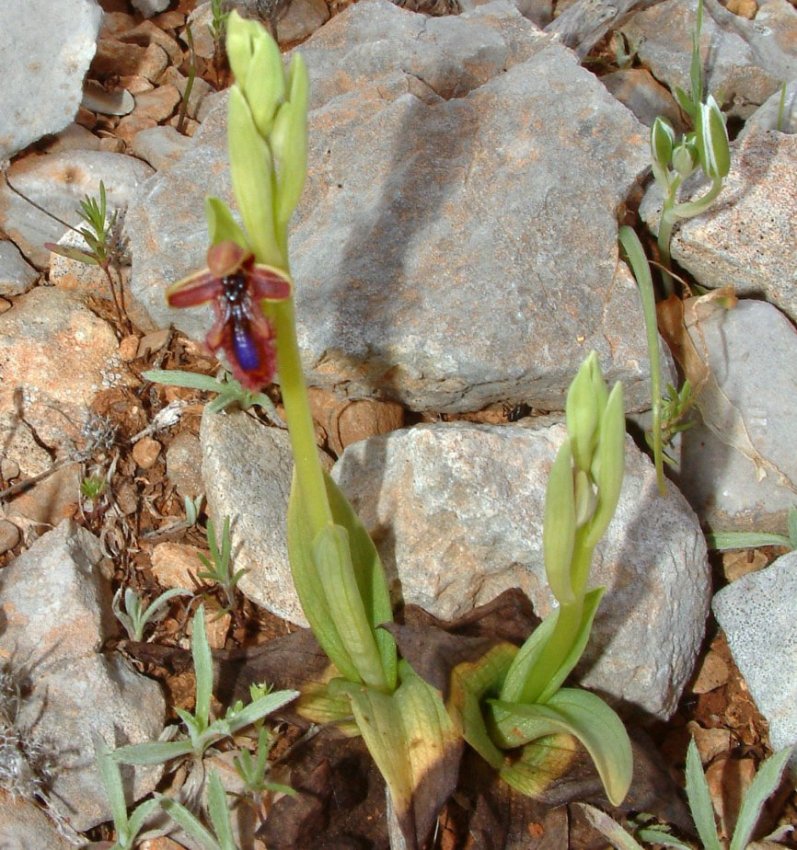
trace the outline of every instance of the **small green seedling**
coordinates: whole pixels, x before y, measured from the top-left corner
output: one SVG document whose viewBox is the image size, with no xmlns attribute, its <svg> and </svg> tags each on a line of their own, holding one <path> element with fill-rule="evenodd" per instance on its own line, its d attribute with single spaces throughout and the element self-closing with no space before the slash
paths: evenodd
<svg viewBox="0 0 797 850">
<path fill-rule="evenodd" d="M 788 535 L 762 532 L 718 532 L 706 534 L 710 548 L 719 551 L 754 548 L 762 546 L 782 546 L 792 550 L 797 550 L 797 507 L 793 506 L 788 510 Z"/>
<path fill-rule="evenodd" d="M 242 748 L 233 760 L 235 769 L 242 781 L 246 792 L 258 798 L 265 792 L 276 792 L 292 795 L 296 794 L 295 790 L 283 784 L 266 781 L 266 775 L 269 767 L 268 758 L 274 739 L 262 720 L 256 722 L 254 726 L 258 733 L 257 743 L 254 758 L 248 749 Z M 250 685 L 250 699 L 254 701 L 267 694 L 269 690 L 268 686 Z"/>
<path fill-rule="evenodd" d="M 185 524 L 188 527 L 192 527 L 197 524 L 199 517 L 205 498 L 204 494 L 201 494 L 192 499 L 189 495 L 184 496 Z"/>
<path fill-rule="evenodd" d="M 86 225 L 72 229 L 83 237 L 88 250 L 45 242 L 45 247 L 52 252 L 88 265 L 97 265 L 102 269 L 108 283 L 119 325 L 129 331 L 131 327 L 127 317 L 121 276 L 117 273 L 119 283 L 115 282 L 110 268 L 122 265 L 125 252 L 124 240 L 121 234 L 121 221 L 116 210 L 108 217 L 106 190 L 104 182 L 99 182 L 99 200 L 89 194 L 81 201 L 78 213 Z"/>
<path fill-rule="evenodd" d="M 207 749 L 220 740 L 231 736 L 277 710 L 298 696 L 298 691 L 286 690 L 264 694 L 245 706 L 239 702 L 229 708 L 222 718 L 211 720 L 210 710 L 213 678 L 212 659 L 205 626 L 204 606 L 199 606 L 193 621 L 192 652 L 196 678 L 195 707 L 193 713 L 181 708 L 175 708 L 189 736 L 179 740 L 163 740 L 125 746 L 113 752 L 113 758 L 122 763 L 142 765 L 158 764 L 177 758 L 190 756 L 199 761 Z"/>
<path fill-rule="evenodd" d="M 273 423 L 281 426 L 282 423 L 270 398 L 264 392 L 253 392 L 245 388 L 226 371 L 218 378 L 180 370 L 150 370 L 141 374 L 146 380 L 166 385 L 217 393 L 218 397 L 207 405 L 209 411 L 215 413 L 232 406 L 245 410 L 257 405 L 264 410 Z"/>
<path fill-rule="evenodd" d="M 212 521 L 208 520 L 206 533 L 211 556 L 211 560 L 199 553 L 199 558 L 206 569 L 198 573 L 198 578 L 208 580 L 216 583 L 223 589 L 229 607 L 233 608 L 235 604 L 235 589 L 242 576 L 246 573 L 246 568 L 233 572 L 231 565 L 231 555 L 232 545 L 230 531 L 230 517 L 225 517 L 223 526 L 220 548 Z"/>
<path fill-rule="evenodd" d="M 239 850 L 233 835 L 231 817 L 224 788 L 216 771 L 210 771 L 208 786 L 208 816 L 214 832 L 209 831 L 195 815 L 179 802 L 163 795 L 158 795 L 157 800 L 170 818 L 196 841 L 205 850 Z"/>
<path fill-rule="evenodd" d="M 156 624 L 166 616 L 166 603 L 177 596 L 194 596 L 191 590 L 180 588 L 172 588 L 159 595 L 148 607 L 144 608 L 141 599 L 132 587 L 124 589 L 124 611 L 121 604 L 123 590 L 121 586 L 114 595 L 112 603 L 112 610 L 119 621 L 124 627 L 130 640 L 139 642 L 143 640 L 144 629 L 149 622 Z"/>
<path fill-rule="evenodd" d="M 673 295 L 674 288 L 671 267 L 670 245 L 674 226 L 678 219 L 689 218 L 702 214 L 718 196 L 730 169 L 730 151 L 725 119 L 714 97 L 710 94 L 704 99 L 704 79 L 699 46 L 703 17 L 703 0 L 698 0 L 696 24 L 692 37 L 691 88 L 689 93 L 676 87 L 675 94 L 680 106 L 691 120 L 694 130 L 678 139 L 672 126 L 660 115 L 651 126 L 650 143 L 653 176 L 663 191 L 664 198 L 658 232 L 658 246 L 663 269 L 662 277 L 666 295 Z M 694 201 L 678 202 L 678 194 L 683 182 L 699 169 L 712 183 L 704 195 Z"/>
<path fill-rule="evenodd" d="M 792 752 L 792 748 L 787 748 L 770 757 L 761 765 L 755 778 L 746 792 L 742 801 L 733 835 L 728 843 L 721 841 L 717 828 L 709 788 L 696 746 L 692 739 L 687 752 L 686 773 L 686 793 L 695 826 L 704 850 L 745 850 L 750 844 L 755 827 L 760 817 L 764 803 L 778 788 L 786 765 Z M 580 805 L 582 810 L 595 828 L 602 832 L 617 850 L 644 850 L 641 844 L 609 816 L 592 806 Z M 645 826 L 636 832 L 636 837 L 648 843 L 680 850 L 692 850 L 693 846 L 672 835 L 666 826 Z M 766 840 L 775 841 L 772 835 Z"/>
<path fill-rule="evenodd" d="M 97 765 L 110 806 L 116 837 L 116 841 L 108 850 L 133 850 L 139 836 L 147 821 L 159 806 L 158 799 L 151 799 L 142 803 L 129 815 L 119 766 L 111 755 L 111 750 L 100 736 L 96 732 L 93 736 Z"/>
</svg>

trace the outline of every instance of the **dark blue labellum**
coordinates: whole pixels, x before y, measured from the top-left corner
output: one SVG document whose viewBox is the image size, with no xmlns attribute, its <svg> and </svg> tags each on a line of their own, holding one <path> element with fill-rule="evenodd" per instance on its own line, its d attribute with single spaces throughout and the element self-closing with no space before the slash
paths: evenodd
<svg viewBox="0 0 797 850">
<path fill-rule="evenodd" d="M 233 326 L 233 345 L 236 358 L 241 368 L 245 371 L 254 371 L 258 369 L 260 365 L 260 356 L 256 342 L 250 332 L 248 327 L 243 326 L 240 322 L 235 322 Z"/>
</svg>

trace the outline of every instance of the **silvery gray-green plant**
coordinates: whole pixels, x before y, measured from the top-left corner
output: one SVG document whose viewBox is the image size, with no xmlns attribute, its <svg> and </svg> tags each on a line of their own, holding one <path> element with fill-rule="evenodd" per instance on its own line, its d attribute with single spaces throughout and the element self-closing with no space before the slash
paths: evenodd
<svg viewBox="0 0 797 850">
<path fill-rule="evenodd" d="M 230 530 L 230 517 L 225 517 L 222 530 L 221 545 L 219 546 L 214 525 L 210 519 L 207 523 L 206 534 L 211 555 L 210 559 L 200 553 L 198 557 L 206 569 L 199 572 L 197 577 L 217 583 L 223 589 L 229 607 L 233 608 L 235 604 L 235 587 L 246 572 L 245 567 L 234 572 L 231 565 L 232 553 L 232 544 Z"/>
<path fill-rule="evenodd" d="M 206 750 L 218 741 L 231 736 L 284 706 L 298 696 L 298 691 L 286 690 L 264 694 L 245 706 L 239 702 L 229 708 L 223 717 L 212 720 L 210 711 L 213 679 L 212 659 L 205 626 L 204 606 L 199 606 L 193 620 L 193 629 L 191 646 L 196 682 L 194 712 L 175 707 L 189 737 L 178 740 L 162 740 L 124 746 L 114 751 L 112 757 L 121 763 L 141 765 L 159 764 L 176 758 L 190 756 L 197 760 L 201 759 Z"/>
<path fill-rule="evenodd" d="M 674 225 L 679 219 L 690 218 L 704 213 L 719 194 L 730 168 L 730 151 L 725 119 L 714 97 L 710 94 L 704 99 L 704 77 L 700 53 L 700 39 L 703 17 L 703 0 L 698 0 L 696 22 L 692 37 L 692 56 L 690 70 L 691 91 L 687 93 L 682 89 L 676 87 L 675 94 L 680 106 L 689 117 L 694 129 L 679 139 L 668 121 L 659 115 L 653 123 L 650 134 L 650 144 L 653 175 L 664 196 L 657 237 L 659 252 L 663 268 L 663 283 L 667 296 L 673 293 L 670 246 Z M 711 183 L 703 195 L 692 201 L 678 202 L 679 190 L 686 179 L 699 169 Z"/>
<path fill-rule="evenodd" d="M 791 506 L 787 514 L 788 535 L 764 532 L 711 532 L 706 535 L 710 548 L 721 551 L 737 549 L 745 549 L 766 546 L 778 546 L 785 547 L 791 550 L 797 550 L 797 507 Z"/>
<path fill-rule="evenodd" d="M 157 801 L 170 818 L 198 843 L 203 850 L 240 850 L 234 838 L 231 817 L 225 790 L 216 771 L 211 770 L 209 776 L 207 813 L 213 830 L 212 832 L 187 808 L 176 800 L 161 794 L 157 795 Z"/>
<path fill-rule="evenodd" d="M 120 769 L 112 757 L 110 748 L 96 732 L 93 737 L 97 765 L 110 806 L 115 832 L 115 842 L 108 850 L 133 850 L 141 832 L 150 818 L 159 807 L 158 799 L 151 799 L 141 803 L 129 816 Z"/>
<path fill-rule="evenodd" d="M 116 592 L 112 601 L 112 610 L 119 621 L 124 627 L 130 640 L 137 641 L 142 641 L 145 627 L 149 623 L 156 624 L 164 618 L 167 612 L 166 603 L 178 596 L 193 596 L 192 591 L 182 588 L 172 588 L 162 593 L 148 606 L 144 608 L 142 601 L 134 589 L 128 587 L 124 589 L 120 587 Z M 124 601 L 124 609 L 121 602 L 122 597 Z"/>
<path fill-rule="evenodd" d="M 793 748 L 787 748 L 771 756 L 761 765 L 755 778 L 744 794 L 733 834 L 728 843 L 721 841 L 717 828 L 710 792 L 694 739 L 688 746 L 686 769 L 686 793 L 695 826 L 704 850 L 744 850 L 749 846 L 765 802 L 778 788 Z M 603 833 L 617 850 L 643 850 L 642 846 L 610 816 L 591 806 L 580 805 L 594 827 Z M 647 843 L 684 850 L 693 850 L 693 845 L 672 835 L 667 827 L 647 825 L 636 831 L 636 837 Z M 774 842 L 776 838 L 770 835 L 766 840 Z"/>
</svg>

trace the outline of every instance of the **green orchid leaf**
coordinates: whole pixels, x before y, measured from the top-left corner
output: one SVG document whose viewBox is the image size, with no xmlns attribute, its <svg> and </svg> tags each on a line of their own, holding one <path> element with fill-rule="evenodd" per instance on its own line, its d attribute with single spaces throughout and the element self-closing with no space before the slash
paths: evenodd
<svg viewBox="0 0 797 850">
<path fill-rule="evenodd" d="M 499 698 L 507 702 L 534 703 L 545 703 L 561 686 L 579 661 L 588 643 L 593 621 L 605 589 L 595 588 L 585 594 L 580 623 L 574 635 L 572 643 L 560 666 L 547 681 L 540 681 L 536 668 L 544 656 L 558 619 L 560 609 L 553 610 L 530 636 L 518 652 L 506 676 Z"/>
<path fill-rule="evenodd" d="M 399 666 L 401 683 L 392 695 L 349 683 L 340 684 L 349 696 L 356 721 L 367 747 L 389 788 L 396 816 L 408 847 L 423 847 L 436 819 L 440 808 L 456 787 L 462 748 L 462 741 L 446 711 L 439 693 L 415 674 L 407 663 L 402 661 Z"/>
<path fill-rule="evenodd" d="M 488 733 L 482 711 L 482 702 L 485 696 L 497 694 L 518 651 L 516 647 L 508 643 L 500 643 L 492 648 L 476 661 L 462 662 L 454 667 L 451 673 L 449 695 L 447 707 L 450 716 L 469 745 L 497 771 L 504 762 L 504 754 L 493 742 Z"/>
<path fill-rule="evenodd" d="M 551 469 L 547 486 L 543 530 L 543 550 L 547 581 L 554 596 L 561 604 L 571 604 L 575 599 L 571 575 L 571 569 L 576 533 L 576 509 L 572 465 L 571 440 L 566 440 L 559 449 Z"/>
<path fill-rule="evenodd" d="M 724 118 L 713 96 L 709 95 L 706 103 L 700 105 L 696 125 L 696 145 L 698 158 L 705 174 L 713 180 L 726 177 L 730 169 L 730 154 L 728 136 Z"/>
<path fill-rule="evenodd" d="M 722 850 L 722 846 L 718 835 L 710 792 L 701 764 L 696 745 L 692 739 L 687 750 L 686 769 L 686 791 L 692 816 L 700 839 L 704 846 L 704 850 Z"/>
<path fill-rule="evenodd" d="M 791 538 L 779 534 L 762 532 L 716 532 L 705 535 L 710 549 L 720 551 L 755 548 L 763 546 L 779 546 L 794 548 Z"/>
<path fill-rule="evenodd" d="M 751 839 L 765 802 L 777 789 L 780 784 L 784 770 L 793 751 L 793 747 L 789 747 L 768 758 L 760 767 L 753 781 L 744 796 L 739 812 L 735 829 L 730 846 L 730 850 L 745 850 Z"/>
<path fill-rule="evenodd" d="M 257 262 L 285 270 L 287 265 L 275 237 L 275 225 L 273 216 L 274 184 L 275 179 L 271 154 L 268 145 L 258 132 L 249 106 L 238 86 L 230 88 L 228 112 L 228 144 L 231 176 L 235 195 Z"/>
<path fill-rule="evenodd" d="M 312 556 L 316 571 L 327 599 L 330 613 L 337 626 L 338 633 L 358 673 L 358 679 L 373 688 L 386 691 L 390 690 L 382 664 L 374 630 L 368 618 L 356 579 L 347 530 L 340 525 L 330 525 L 320 531 L 313 542 Z"/>
<path fill-rule="evenodd" d="M 221 242 L 231 241 L 238 245 L 247 252 L 251 250 L 244 232 L 233 216 L 228 206 L 220 198 L 209 196 L 205 200 L 205 212 L 208 225 L 209 237 L 211 245 L 215 245 Z"/>
<path fill-rule="evenodd" d="M 613 805 L 619 805 L 625 797 L 631 782 L 633 767 L 631 744 L 624 726 L 617 714 L 596 695 L 580 689 L 560 689 L 544 705 L 509 703 L 499 700 L 489 700 L 488 704 L 497 735 L 509 746 L 519 746 L 553 734 L 564 733 L 576 737 L 589 753 L 598 771 L 608 798 Z"/>
<path fill-rule="evenodd" d="M 561 781 L 576 763 L 579 752 L 578 741 L 571 735 L 561 733 L 545 736 L 526 745 L 519 752 L 519 756 L 505 765 L 500 771 L 499 775 L 510 787 L 530 798 L 545 801 L 547 793 Z"/>
<path fill-rule="evenodd" d="M 375 633 L 388 688 L 394 689 L 397 679 L 397 655 L 395 641 L 388 631 L 377 627 L 393 620 L 391 597 L 384 567 L 373 541 L 343 492 L 329 475 L 324 473 L 326 491 L 334 522 L 347 530 L 352 562 L 359 591 L 369 621 Z"/>
<path fill-rule="evenodd" d="M 287 513 L 287 548 L 294 586 L 313 633 L 324 651 L 343 677 L 354 682 L 359 681 L 359 674 L 340 635 L 329 606 L 325 591 L 317 570 L 312 547 L 313 536 L 307 513 L 302 504 L 301 493 L 294 473 Z"/>
</svg>

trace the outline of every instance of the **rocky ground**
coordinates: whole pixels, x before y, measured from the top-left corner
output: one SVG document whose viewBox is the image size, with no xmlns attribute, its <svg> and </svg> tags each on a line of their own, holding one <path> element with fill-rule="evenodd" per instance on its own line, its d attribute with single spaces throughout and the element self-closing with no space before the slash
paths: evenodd
<svg viewBox="0 0 797 850">
<path fill-rule="evenodd" d="M 306 625 L 291 585 L 283 529 L 291 462 L 277 385 L 267 390 L 275 409 L 208 411 L 216 393 L 151 383 L 149 369 L 178 369 L 213 377 L 220 366 L 202 345 L 210 313 L 167 309 L 163 289 L 205 263 L 204 195 L 231 196 L 225 149 L 226 62 L 212 35 L 210 6 L 191 0 L 70 0 L 58 13 L 30 2 L 17 32 L 0 12 L 0 51 L 26 50 L 33 26 L 61 30 L 72 52 L 38 58 L 48 78 L 18 68 L 0 115 L 0 157 L 10 158 L 0 190 L 0 802 L 0 849 L 112 841 L 111 813 L 94 763 L 92 733 L 115 745 L 152 739 L 195 699 L 189 628 L 199 599 L 209 613 L 209 639 L 218 661 L 217 709 L 262 674 L 284 688 L 278 661 L 256 653 Z M 651 249 L 661 201 L 650 181 L 647 127 L 658 113 L 685 125 L 670 90 L 687 84 L 695 2 L 614 3 L 617 21 L 580 2 L 463 4 L 462 14 L 431 17 L 378 0 L 355 3 L 296 0 L 269 18 L 285 51 L 300 44 L 311 75 L 309 176 L 290 239 L 301 337 L 321 452 L 373 535 L 402 600 L 449 622 L 519 586 L 542 617 L 551 607 L 541 556 L 542 505 L 567 385 L 586 352 L 595 348 L 610 379 L 623 381 L 632 430 L 647 424 L 650 370 L 636 285 L 617 253 L 617 224 L 632 223 Z M 667 380 L 698 374 L 695 424 L 675 446 L 681 465 L 660 497 L 651 463 L 631 437 L 619 511 L 595 559 L 593 583 L 609 587 L 578 680 L 613 700 L 633 729 L 641 766 L 620 821 L 648 811 L 691 837 L 681 790 L 689 736 L 697 741 L 722 831 L 730 835 L 744 789 L 771 751 L 797 742 L 793 556 L 785 544 L 709 553 L 708 531 L 788 532 L 788 509 L 797 502 L 795 355 L 797 13 L 787 0 L 706 2 L 707 83 L 729 116 L 733 167 L 715 207 L 677 229 L 672 253 L 691 292 L 730 287 L 736 297 L 684 300 L 664 368 Z M 306 739 L 298 725 L 279 725 L 271 779 L 305 790 L 298 801 L 268 792 L 237 807 L 236 826 L 242 847 L 388 847 L 382 786 L 357 744 Z M 432 847 L 605 848 L 576 806 L 527 806 L 496 793 L 489 814 L 480 804 L 484 771 L 473 763 L 440 816 Z M 101 180 L 117 218 L 107 270 L 49 250 L 44 243 L 85 248 L 74 212 L 85 195 L 98 196 Z M 129 588 L 149 602 L 171 587 L 192 591 L 169 599 L 162 618 L 135 641 L 113 615 L 113 596 Z M 235 569 L 246 570 L 234 591 L 201 577 L 209 517 L 220 530 L 229 516 Z M 786 781 L 767 806 L 758 833 L 779 831 L 780 846 L 797 846 L 797 796 Z M 184 786 L 185 770 L 145 769 L 126 775 L 131 799 Z M 149 850 L 197 846 L 184 834 L 148 839 Z M 235 792 L 231 744 L 211 760 Z M 254 749 L 254 737 L 241 734 L 234 746 Z M 586 778 L 582 798 L 600 801 Z"/>
</svg>

